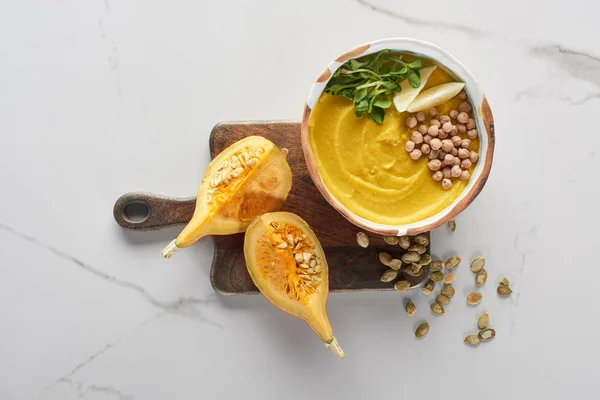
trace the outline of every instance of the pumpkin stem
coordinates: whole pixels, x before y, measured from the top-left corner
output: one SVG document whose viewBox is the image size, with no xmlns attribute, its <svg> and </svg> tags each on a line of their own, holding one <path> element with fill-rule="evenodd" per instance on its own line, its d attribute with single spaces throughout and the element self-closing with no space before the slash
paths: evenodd
<svg viewBox="0 0 600 400">
<path fill-rule="evenodd" d="M 162 251 L 163 258 L 164 257 L 168 259 L 180 249 L 178 248 L 176 244 L 176 240 L 172 240 Z"/>
<path fill-rule="evenodd" d="M 325 346 L 335 354 L 340 360 L 344 358 L 344 352 L 337 341 L 335 337 L 333 337 L 332 341 L 329 343 L 325 343 Z"/>
</svg>

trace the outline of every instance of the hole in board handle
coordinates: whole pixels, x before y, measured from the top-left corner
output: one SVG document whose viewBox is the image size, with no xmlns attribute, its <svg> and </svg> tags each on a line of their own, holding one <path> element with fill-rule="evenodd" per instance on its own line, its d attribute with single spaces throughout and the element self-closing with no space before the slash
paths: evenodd
<svg viewBox="0 0 600 400">
<path fill-rule="evenodd" d="M 149 218 L 150 214 L 150 209 L 149 205 L 145 202 L 141 201 L 132 201 L 125 204 L 122 210 L 122 215 L 123 219 L 129 223 L 135 224 L 144 222 Z"/>
</svg>

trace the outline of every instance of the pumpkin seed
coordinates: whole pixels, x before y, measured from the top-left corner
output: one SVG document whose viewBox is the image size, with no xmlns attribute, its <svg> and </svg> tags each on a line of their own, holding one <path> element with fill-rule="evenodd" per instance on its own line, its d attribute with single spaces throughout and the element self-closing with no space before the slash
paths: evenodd
<svg viewBox="0 0 600 400">
<path fill-rule="evenodd" d="M 398 244 L 399 240 L 397 236 L 384 236 L 383 238 L 386 243 L 390 245 L 394 245 Z"/>
<path fill-rule="evenodd" d="M 415 263 L 419 261 L 420 259 L 420 255 L 416 252 L 408 252 L 404 254 L 403 254 L 401 258 L 403 262 L 407 263 L 407 264 L 411 263 Z"/>
<path fill-rule="evenodd" d="M 503 285 L 499 285 L 497 288 L 497 292 L 500 296 L 505 297 L 509 296 L 512 292 L 512 290 L 510 287 Z"/>
<path fill-rule="evenodd" d="M 441 293 L 449 298 L 452 298 L 455 294 L 455 290 L 452 285 L 448 284 L 444 284 L 442 289 L 441 292 Z"/>
<path fill-rule="evenodd" d="M 489 314 L 486 312 L 481 315 L 478 320 L 478 328 L 481 330 L 487 328 L 489 323 Z"/>
<path fill-rule="evenodd" d="M 369 245 L 369 237 L 363 232 L 358 232 L 356 235 L 356 239 L 359 246 L 363 248 L 367 248 Z"/>
<path fill-rule="evenodd" d="M 418 244 L 412 244 L 408 249 L 409 252 L 415 252 L 419 254 L 420 255 L 424 254 L 426 251 L 427 250 L 425 246 Z"/>
<path fill-rule="evenodd" d="M 408 249 L 409 248 L 411 244 L 411 240 L 409 236 L 405 235 L 400 237 L 399 238 L 399 246 L 404 249 Z"/>
<path fill-rule="evenodd" d="M 440 293 L 436 297 L 436 301 L 444 305 L 446 305 L 450 303 L 450 298 L 446 296 L 445 295 Z"/>
<path fill-rule="evenodd" d="M 487 280 L 488 275 L 486 270 L 484 269 L 486 268 L 482 268 L 476 275 L 475 280 L 476 285 L 479 287 L 483 286 Z"/>
<path fill-rule="evenodd" d="M 433 260 L 435 261 L 431 261 L 429 265 L 430 269 L 430 271 L 434 272 L 437 271 L 441 271 L 443 268 L 443 262 L 439 260 Z"/>
<path fill-rule="evenodd" d="M 478 273 L 484 266 L 486 261 L 484 257 L 476 257 L 471 263 L 470 267 L 471 271 Z"/>
<path fill-rule="evenodd" d="M 449 221 L 448 221 L 447 225 L 449 230 L 452 232 L 454 232 L 456 229 L 456 223 L 454 219 Z"/>
<path fill-rule="evenodd" d="M 433 271 L 435 272 L 430 272 L 430 274 L 429 276 L 431 280 L 437 283 L 438 282 L 442 281 L 444 278 L 444 274 L 440 271 Z"/>
<path fill-rule="evenodd" d="M 380 279 L 383 282 L 390 282 L 397 278 L 398 274 L 398 271 L 391 269 L 387 269 L 382 275 Z"/>
<path fill-rule="evenodd" d="M 444 283 L 446 284 L 452 284 L 455 278 L 455 274 L 451 272 L 449 272 L 445 275 L 444 279 Z"/>
<path fill-rule="evenodd" d="M 464 343 L 469 345 L 471 346 L 475 346 L 475 347 L 479 345 L 481 340 L 478 335 L 469 335 L 464 339 Z"/>
<path fill-rule="evenodd" d="M 510 283 L 509 282 L 505 276 L 500 282 L 500 285 L 509 286 Z"/>
<path fill-rule="evenodd" d="M 486 329 L 481 330 L 478 335 L 479 339 L 482 341 L 487 341 L 491 339 L 496 336 L 496 332 L 494 329 L 490 328 L 486 328 Z"/>
<path fill-rule="evenodd" d="M 426 322 L 424 322 L 418 326 L 415 332 L 415 335 L 417 339 L 420 339 L 427 335 L 427 334 L 429 330 L 429 324 Z"/>
<path fill-rule="evenodd" d="M 467 303 L 471 305 L 476 305 L 480 303 L 482 299 L 482 294 L 478 292 L 473 292 L 467 295 Z"/>
<path fill-rule="evenodd" d="M 404 281 L 399 281 L 394 284 L 394 288 L 399 292 L 403 292 L 409 289 L 410 288 L 410 284 L 408 281 L 402 280 Z"/>
<path fill-rule="evenodd" d="M 422 293 L 426 295 L 426 296 L 430 295 L 433 291 L 435 287 L 435 282 L 430 279 L 423 285 L 422 289 Z"/>
<path fill-rule="evenodd" d="M 389 265 L 389 267 L 395 270 L 400 270 L 400 269 L 402 265 L 402 261 L 399 259 L 392 259 Z"/>
<path fill-rule="evenodd" d="M 391 262 L 393 258 L 392 255 L 386 252 L 382 252 L 380 253 L 379 254 L 379 259 L 382 264 L 388 266 Z"/>
<path fill-rule="evenodd" d="M 445 268 L 450 269 L 448 270 L 453 270 L 457 268 L 461 261 L 461 258 L 458 256 L 457 255 L 450 257 L 444 264 Z"/>
<path fill-rule="evenodd" d="M 413 263 L 407 266 L 404 270 L 405 273 L 411 276 L 416 277 L 420 276 L 422 273 L 421 265 Z"/>
<path fill-rule="evenodd" d="M 425 234 L 419 234 L 413 238 L 413 241 L 421 245 L 426 246 L 429 244 L 429 240 Z"/>
<path fill-rule="evenodd" d="M 409 300 L 406 304 L 405 308 L 406 312 L 406 313 L 409 317 L 414 315 L 416 311 L 416 307 L 414 303 L 413 302 Z"/>
<path fill-rule="evenodd" d="M 433 313 L 437 315 L 445 315 L 445 310 L 442 304 L 437 301 L 436 301 L 432 303 L 431 304 L 430 308 Z"/>
<path fill-rule="evenodd" d="M 431 263 L 432 259 L 432 257 L 428 254 L 423 254 L 417 263 L 423 266 L 425 265 L 429 265 Z"/>
</svg>

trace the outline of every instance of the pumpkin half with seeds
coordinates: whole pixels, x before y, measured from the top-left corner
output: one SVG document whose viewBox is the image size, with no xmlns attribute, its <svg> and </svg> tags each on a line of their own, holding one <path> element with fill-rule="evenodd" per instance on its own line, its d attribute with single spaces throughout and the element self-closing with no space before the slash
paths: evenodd
<svg viewBox="0 0 600 400">
<path fill-rule="evenodd" d="M 263 213 L 279 210 L 284 203 L 291 189 L 292 181 L 292 172 L 287 160 L 287 149 L 279 149 L 270 141 L 260 136 L 250 136 L 233 144 L 218 155 L 208 166 L 197 194 L 196 206 L 193 217 L 177 238 L 170 243 L 162 252 L 164 258 L 170 258 L 177 250 L 191 245 L 206 235 L 225 235 L 243 232 L 254 218 Z"/>
<path fill-rule="evenodd" d="M 263 295 L 280 309 L 305 321 L 332 352 L 341 359 L 345 355 L 334 337 L 326 311 L 326 303 L 328 295 L 328 267 L 324 252 L 315 234 L 304 220 L 295 214 L 284 212 L 275 212 L 261 215 L 252 221 L 246 232 L 244 244 L 244 253 L 248 271 L 254 283 Z"/>
</svg>

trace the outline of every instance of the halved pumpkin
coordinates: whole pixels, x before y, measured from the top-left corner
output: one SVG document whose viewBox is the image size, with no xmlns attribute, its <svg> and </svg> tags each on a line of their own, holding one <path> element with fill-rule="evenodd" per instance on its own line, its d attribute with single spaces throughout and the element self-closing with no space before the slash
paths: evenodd
<svg viewBox="0 0 600 400">
<path fill-rule="evenodd" d="M 218 155 L 208 166 L 198 191 L 195 211 L 191 220 L 175 240 L 174 240 L 161 252 L 165 258 L 170 258 L 178 249 L 187 247 L 206 235 L 225 235 L 243 232 L 255 217 L 266 212 L 278 210 L 282 207 L 291 189 L 292 181 L 292 171 L 286 159 L 288 149 L 279 149 L 270 141 L 260 136 L 250 136 L 233 144 Z"/>
<path fill-rule="evenodd" d="M 334 337 L 326 312 L 326 304 L 328 293 L 328 267 L 324 252 L 315 234 L 304 220 L 295 214 L 286 212 L 274 212 L 261 215 L 252 221 L 246 232 L 244 244 L 244 253 L 248 271 L 255 285 L 268 300 L 281 309 L 305 321 L 332 352 L 342 360 L 344 353 Z"/>
</svg>

